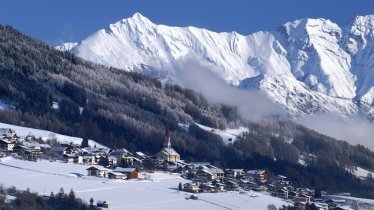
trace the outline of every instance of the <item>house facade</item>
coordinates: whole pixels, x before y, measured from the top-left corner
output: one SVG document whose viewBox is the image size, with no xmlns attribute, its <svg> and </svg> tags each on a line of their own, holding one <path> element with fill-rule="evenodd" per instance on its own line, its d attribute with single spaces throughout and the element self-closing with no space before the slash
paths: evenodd
<svg viewBox="0 0 374 210">
<path fill-rule="evenodd" d="M 138 172 L 136 168 L 125 168 L 117 167 L 117 168 L 113 170 L 113 172 L 120 173 L 124 174 L 126 177 L 126 179 L 138 179 Z"/>
<path fill-rule="evenodd" d="M 86 169 L 87 171 L 88 176 L 107 177 L 107 171 L 108 171 L 107 169 L 100 166 L 92 166 Z"/>
<path fill-rule="evenodd" d="M 15 145 L 15 143 L 9 140 L 6 140 L 0 139 L 0 149 L 4 151 L 13 151 L 13 149 Z"/>
</svg>

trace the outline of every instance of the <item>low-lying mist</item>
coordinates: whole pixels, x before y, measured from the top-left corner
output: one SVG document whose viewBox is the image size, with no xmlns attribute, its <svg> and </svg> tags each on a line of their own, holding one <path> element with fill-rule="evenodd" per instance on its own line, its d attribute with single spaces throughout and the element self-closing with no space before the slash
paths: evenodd
<svg viewBox="0 0 374 210">
<path fill-rule="evenodd" d="M 222 103 L 238 107 L 239 112 L 243 118 L 254 121 L 258 121 L 266 118 L 281 117 L 287 115 L 280 106 L 274 103 L 269 99 L 258 91 L 254 90 L 243 90 L 233 86 L 228 85 L 227 83 L 210 70 L 215 67 L 205 66 L 195 61 L 195 59 L 189 58 L 185 58 L 180 62 L 180 66 L 176 70 L 176 78 L 179 84 L 183 86 L 194 90 L 203 94 L 207 98 L 210 103 Z"/>
<path fill-rule="evenodd" d="M 331 113 L 317 114 L 291 119 L 283 108 L 273 102 L 259 91 L 255 90 L 243 90 L 228 84 L 214 73 L 214 67 L 202 64 L 202 62 L 198 62 L 196 58 L 185 57 L 180 63 L 179 68 L 175 69 L 176 75 L 176 80 L 183 86 L 194 90 L 201 93 L 207 98 L 210 103 L 222 103 L 238 107 L 239 114 L 246 120 L 260 122 L 267 119 L 273 119 L 292 120 L 318 132 L 335 138 L 339 140 L 343 140 L 355 145 L 360 144 L 365 146 L 374 151 L 374 124 L 359 116 L 354 116 L 347 118 L 341 118 Z"/>
<path fill-rule="evenodd" d="M 333 137 L 339 140 L 343 140 L 348 142 L 353 145 L 358 144 L 363 145 L 374 151 L 374 124 L 369 121 L 363 117 L 356 115 L 345 118 L 339 117 L 331 113 L 326 113 L 324 114 L 316 114 L 304 117 L 301 117 L 295 120 L 296 122 L 301 124 L 307 127 L 315 130 L 320 133 Z"/>
</svg>

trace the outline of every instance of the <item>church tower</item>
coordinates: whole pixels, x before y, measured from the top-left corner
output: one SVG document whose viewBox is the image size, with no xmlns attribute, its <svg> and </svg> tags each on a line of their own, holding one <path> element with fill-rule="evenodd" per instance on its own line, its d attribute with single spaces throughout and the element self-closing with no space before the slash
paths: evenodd
<svg viewBox="0 0 374 210">
<path fill-rule="evenodd" d="M 165 139 L 164 148 L 171 148 L 171 144 L 170 137 L 169 127 L 167 125 L 165 135 Z"/>
</svg>

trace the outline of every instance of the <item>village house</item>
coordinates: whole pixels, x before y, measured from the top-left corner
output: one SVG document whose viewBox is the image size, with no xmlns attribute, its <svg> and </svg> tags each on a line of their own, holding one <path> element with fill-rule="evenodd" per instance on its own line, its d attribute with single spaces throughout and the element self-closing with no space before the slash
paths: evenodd
<svg viewBox="0 0 374 210">
<path fill-rule="evenodd" d="M 225 172 L 225 176 L 229 178 L 239 178 L 244 176 L 245 174 L 245 173 L 244 169 L 226 169 Z"/>
<path fill-rule="evenodd" d="M 13 149 L 15 145 L 16 144 L 12 141 L 8 140 L 0 139 L 0 149 L 4 151 L 13 151 Z"/>
<path fill-rule="evenodd" d="M 97 201 L 97 205 L 96 203 L 97 207 L 102 208 L 109 208 L 109 204 L 105 201 Z"/>
<path fill-rule="evenodd" d="M 224 192 L 225 190 L 225 184 L 219 182 L 215 180 L 216 181 L 212 181 L 212 185 L 216 186 L 215 187 L 215 191 L 218 192 Z"/>
<path fill-rule="evenodd" d="M 250 180 L 246 179 L 239 179 L 238 182 L 237 182 L 240 187 L 245 190 L 249 190 L 258 185 L 254 182 Z"/>
<path fill-rule="evenodd" d="M 194 177 L 196 180 L 204 182 L 213 181 L 213 180 L 222 179 L 224 176 L 224 172 L 222 169 L 216 168 L 212 168 L 204 167 L 200 166 L 196 172 L 196 173 Z"/>
<path fill-rule="evenodd" d="M 288 190 L 286 189 L 278 189 L 277 191 L 276 189 L 275 196 L 277 197 L 285 199 L 288 199 Z"/>
<path fill-rule="evenodd" d="M 111 168 L 115 167 L 117 164 L 117 158 L 113 156 L 100 155 L 96 160 L 97 164 L 103 166 Z"/>
<path fill-rule="evenodd" d="M 86 169 L 88 173 L 88 176 L 91 176 L 104 177 L 104 178 L 108 176 L 107 175 L 108 169 L 105 168 L 101 166 L 92 166 Z"/>
<path fill-rule="evenodd" d="M 0 137 L 4 140 L 8 140 L 12 142 L 14 142 L 18 140 L 19 138 L 16 133 L 15 130 L 8 128 L 0 128 Z"/>
<path fill-rule="evenodd" d="M 139 151 L 135 153 L 135 157 L 139 159 L 140 160 L 145 160 L 147 157 L 148 156 L 143 153 Z"/>
<path fill-rule="evenodd" d="M 116 172 L 111 171 L 111 172 L 108 173 L 108 178 L 111 179 L 127 179 L 127 175 L 122 173 Z"/>
<path fill-rule="evenodd" d="M 136 168 L 124 168 L 118 167 L 114 169 L 113 172 L 120 173 L 124 174 L 124 176 L 125 174 L 127 179 L 138 179 L 138 170 L 137 172 Z"/>
<path fill-rule="evenodd" d="M 76 154 L 67 154 L 63 155 L 64 160 L 67 162 L 79 164 L 83 164 L 84 163 L 83 158 L 83 156 Z"/>
<path fill-rule="evenodd" d="M 195 193 L 199 192 L 199 190 L 200 190 L 198 185 L 195 183 L 185 183 L 183 186 L 184 191 Z"/>
<path fill-rule="evenodd" d="M 50 152 L 53 152 L 61 155 L 70 154 L 71 154 L 71 150 L 67 147 L 57 146 L 59 147 L 51 147 Z"/>
<path fill-rule="evenodd" d="M 239 189 L 239 187 L 237 183 L 233 181 L 228 181 L 226 182 L 225 183 L 225 187 L 227 191 L 238 191 Z"/>
<path fill-rule="evenodd" d="M 216 192 L 216 189 L 214 185 L 205 183 L 202 183 L 199 187 L 203 192 L 212 193 Z"/>
<path fill-rule="evenodd" d="M 267 182 L 269 178 L 269 172 L 268 172 L 265 170 L 249 170 L 251 171 L 247 171 L 247 175 L 248 177 L 252 177 L 256 182 L 263 183 Z"/>
<path fill-rule="evenodd" d="M 176 164 L 179 160 L 180 162 L 180 155 L 171 147 L 171 143 L 170 136 L 169 128 L 167 126 L 165 134 L 165 140 L 164 147 L 160 152 L 156 154 L 156 157 L 164 162 L 172 163 Z"/>
<path fill-rule="evenodd" d="M 134 158 L 132 154 L 127 150 L 123 148 L 124 149 L 118 149 L 111 152 L 108 155 L 116 158 L 117 160 L 115 161 L 119 164 L 123 162 L 128 166 L 133 166 L 134 164 Z M 116 163 L 115 165 L 117 165 Z"/>
</svg>

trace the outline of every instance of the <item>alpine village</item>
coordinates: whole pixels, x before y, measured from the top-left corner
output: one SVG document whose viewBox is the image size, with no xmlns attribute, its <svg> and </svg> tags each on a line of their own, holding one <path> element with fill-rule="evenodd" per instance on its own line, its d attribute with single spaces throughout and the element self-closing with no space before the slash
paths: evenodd
<svg viewBox="0 0 374 210">
<path fill-rule="evenodd" d="M 194 200 L 199 199 L 199 193 L 217 193 L 229 191 L 237 191 L 241 194 L 247 194 L 252 197 L 258 197 L 258 192 L 268 194 L 286 200 L 290 204 L 287 206 L 283 206 L 282 209 L 294 209 L 343 210 L 356 209 L 358 204 L 353 200 L 340 198 L 336 195 L 331 195 L 327 192 L 320 189 L 312 189 L 292 186 L 292 181 L 280 174 L 275 174 L 267 169 L 225 169 L 217 167 L 208 162 L 187 162 L 183 161 L 177 151 L 173 150 L 169 129 L 166 125 L 165 140 L 162 150 L 155 154 L 151 155 L 147 155 L 140 151 L 129 151 L 125 148 L 119 149 L 113 149 L 95 145 L 91 147 L 88 139 L 82 139 L 81 145 L 70 142 L 66 142 L 58 143 L 53 135 L 47 142 L 36 138 L 31 134 L 23 137 L 19 137 L 14 129 L 2 128 L 0 130 L 2 138 L 0 141 L 0 157 L 10 156 L 14 158 L 29 161 L 37 161 L 43 159 L 67 163 L 81 164 L 87 166 L 87 176 L 94 176 L 103 179 L 136 180 L 142 180 L 147 179 L 147 173 L 152 173 L 156 171 L 166 173 L 178 173 L 182 177 L 190 181 L 183 184 L 181 183 L 177 186 L 178 190 L 191 193 L 191 195 L 185 198 Z M 99 208 L 108 208 L 110 204 L 105 201 L 100 200 L 95 204 Z M 337 195 L 350 196 L 350 192 L 345 192 Z M 267 209 L 273 209 L 270 204 Z"/>
</svg>

